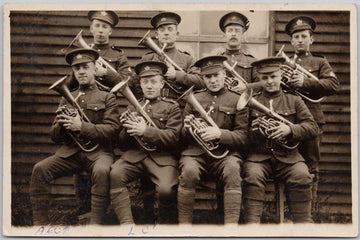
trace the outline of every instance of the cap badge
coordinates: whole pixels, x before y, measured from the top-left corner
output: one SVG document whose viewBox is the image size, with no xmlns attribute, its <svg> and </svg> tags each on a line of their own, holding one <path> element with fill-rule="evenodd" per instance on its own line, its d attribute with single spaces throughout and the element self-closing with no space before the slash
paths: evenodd
<svg viewBox="0 0 360 240">
<path fill-rule="evenodd" d="M 102 12 L 100 13 L 102 16 L 106 16 L 108 14 L 104 11 L 100 11 Z"/>
<path fill-rule="evenodd" d="M 296 23 L 298 25 L 302 25 L 303 23 L 304 22 L 300 19 L 298 19 Z"/>
<path fill-rule="evenodd" d="M 167 20 L 166 18 L 161 18 L 161 20 L 159 21 L 163 22 Z"/>
<path fill-rule="evenodd" d="M 77 54 L 79 55 L 76 55 L 76 59 L 81 59 L 83 56 L 81 54 Z"/>
<path fill-rule="evenodd" d="M 238 19 L 236 18 L 238 17 L 234 16 L 229 20 L 236 21 Z"/>
<path fill-rule="evenodd" d="M 145 70 L 147 71 L 150 70 L 150 66 L 145 66 L 144 69 Z"/>
<path fill-rule="evenodd" d="M 208 66 L 207 67 L 212 65 L 212 61 L 208 61 L 206 65 L 204 66 Z"/>
</svg>

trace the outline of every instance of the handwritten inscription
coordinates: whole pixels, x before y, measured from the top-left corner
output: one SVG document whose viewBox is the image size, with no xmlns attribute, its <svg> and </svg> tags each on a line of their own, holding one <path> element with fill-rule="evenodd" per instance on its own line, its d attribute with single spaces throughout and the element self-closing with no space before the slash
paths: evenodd
<svg viewBox="0 0 360 240">
<path fill-rule="evenodd" d="M 145 235 L 149 234 L 150 233 L 155 230 L 157 223 L 156 225 L 156 221 L 153 225 L 139 226 L 132 225 L 128 234 L 128 236 Z"/>
<path fill-rule="evenodd" d="M 70 229 L 69 226 L 40 226 L 35 233 L 35 235 L 59 235 L 67 233 Z"/>
</svg>

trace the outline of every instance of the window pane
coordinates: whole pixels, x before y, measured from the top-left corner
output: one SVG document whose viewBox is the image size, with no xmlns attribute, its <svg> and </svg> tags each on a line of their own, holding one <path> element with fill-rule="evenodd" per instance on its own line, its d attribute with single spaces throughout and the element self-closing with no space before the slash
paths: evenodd
<svg viewBox="0 0 360 240">
<path fill-rule="evenodd" d="M 199 11 L 194 12 L 184 11 L 175 12 L 180 15 L 181 19 L 181 21 L 178 27 L 178 28 L 180 35 L 198 35 L 199 33 L 199 15 L 200 15 Z"/>
</svg>

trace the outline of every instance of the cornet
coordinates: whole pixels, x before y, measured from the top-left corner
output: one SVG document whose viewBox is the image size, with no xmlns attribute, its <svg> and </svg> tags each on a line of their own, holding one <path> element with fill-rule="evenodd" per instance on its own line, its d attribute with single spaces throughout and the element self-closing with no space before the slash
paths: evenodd
<svg viewBox="0 0 360 240">
<path fill-rule="evenodd" d="M 217 125 L 214 121 L 204 109 L 195 97 L 192 91 L 194 87 L 190 87 L 180 98 L 186 98 L 187 103 L 188 103 L 200 114 L 201 118 L 192 117 L 190 121 L 191 129 L 190 127 L 189 131 L 192 136 L 203 149 L 212 157 L 216 159 L 220 159 L 225 157 L 229 153 L 229 149 L 225 149 L 224 152 L 219 155 L 216 155 L 215 150 L 219 148 L 219 144 L 212 141 L 204 141 L 201 137 L 198 132 L 201 128 L 205 128 L 210 126 L 217 127 Z"/>
<path fill-rule="evenodd" d="M 288 120 L 272 110 L 266 107 L 253 98 L 252 95 L 253 90 L 252 89 L 248 89 L 241 95 L 238 101 L 237 106 L 237 110 L 239 111 L 245 107 L 246 105 L 250 108 L 252 108 L 261 112 L 267 115 L 270 118 L 265 118 L 259 119 L 259 124 L 262 129 L 264 129 L 263 133 L 267 138 L 271 133 L 271 131 L 267 130 L 271 128 L 278 125 L 278 122 L 281 122 L 291 126 L 294 124 Z M 282 139 L 277 141 L 278 144 L 288 149 L 295 149 L 299 144 L 299 142 L 293 143 L 289 143 L 286 139 Z"/>
<path fill-rule="evenodd" d="M 68 76 L 64 76 L 53 84 L 53 85 L 49 87 L 50 90 L 54 90 L 56 91 L 66 99 L 70 105 L 71 105 L 72 109 L 66 109 L 62 111 L 62 113 L 70 115 L 79 114 L 82 120 L 86 122 L 91 122 L 89 119 L 82 110 L 74 98 L 71 94 L 65 82 L 65 81 Z M 95 150 L 95 149 L 100 145 L 90 140 L 86 140 L 80 137 L 72 131 L 65 129 L 68 134 L 79 147 L 85 152 L 91 152 Z"/>
<path fill-rule="evenodd" d="M 298 64 L 293 61 L 287 56 L 283 50 L 283 49 L 285 45 L 284 44 L 276 55 L 285 58 L 285 63 L 286 67 L 288 67 L 299 74 L 312 79 L 319 81 L 319 79 L 314 75 Z M 290 91 L 308 101 L 315 103 L 320 102 L 322 101 L 324 97 L 322 97 L 318 99 L 313 99 L 307 96 L 309 94 L 300 90 L 294 89 L 287 84 L 286 82 L 290 80 L 284 73 L 281 83 L 284 86 Z"/>
<path fill-rule="evenodd" d="M 138 116 L 142 117 L 145 121 L 147 125 L 155 128 L 158 129 L 158 128 L 144 109 L 146 105 L 147 105 L 149 100 L 148 99 L 142 107 L 128 86 L 127 83 L 130 79 L 130 77 L 128 77 L 128 79 L 119 83 L 112 88 L 110 92 L 112 93 L 119 92 L 135 107 L 136 111 L 137 112 L 133 112 L 129 111 L 124 112 L 124 117 L 133 121 L 137 121 Z M 151 146 L 147 143 L 141 140 L 142 139 L 138 136 L 133 136 L 140 145 L 143 148 L 147 151 L 154 151 L 157 149 L 156 146 Z"/>
<path fill-rule="evenodd" d="M 182 68 L 175 63 L 164 51 L 164 48 L 167 46 L 165 45 L 164 45 L 162 50 L 152 39 L 149 35 L 150 33 L 150 29 L 138 43 L 137 46 L 142 45 L 153 51 L 155 53 L 162 57 L 169 63 L 177 70 L 181 72 L 185 72 Z M 184 93 L 183 91 L 174 86 L 165 79 L 165 83 L 175 92 L 180 95 Z"/>
</svg>

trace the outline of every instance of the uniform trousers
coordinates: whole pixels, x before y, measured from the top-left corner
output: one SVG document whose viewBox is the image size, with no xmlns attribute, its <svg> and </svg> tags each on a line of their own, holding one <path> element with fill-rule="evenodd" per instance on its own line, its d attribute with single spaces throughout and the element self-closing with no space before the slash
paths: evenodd
<svg viewBox="0 0 360 240">
<path fill-rule="evenodd" d="M 81 151 L 76 154 L 67 158 L 63 158 L 56 155 L 51 156 L 35 164 L 32 173 L 30 184 L 30 197 L 33 207 L 33 215 L 35 225 L 49 224 L 48 211 L 50 200 L 51 186 L 50 182 L 53 180 L 63 176 L 68 176 L 85 169 L 91 171 L 91 179 L 92 183 L 91 192 L 92 196 L 97 196 L 101 198 L 101 209 L 96 209 L 97 207 L 93 205 L 93 198 L 92 200 L 92 222 L 95 223 L 93 220 L 101 218 L 100 212 L 104 213 L 105 209 L 104 202 L 108 201 L 109 193 L 109 181 L 110 167 L 113 162 L 113 155 L 107 152 L 99 151 L 95 153 L 91 153 L 91 160 Z M 99 211 L 95 216 L 93 211 Z"/>
<path fill-rule="evenodd" d="M 312 177 L 305 162 L 297 162 L 293 164 L 289 164 L 281 162 L 273 157 L 271 158 L 260 162 L 246 161 L 244 164 L 244 180 L 245 184 L 244 188 L 245 208 L 245 216 L 246 222 L 260 222 L 260 218 L 261 216 L 263 203 L 265 196 L 265 188 L 267 180 L 271 178 L 285 183 L 285 190 L 292 216 L 294 222 L 310 222 L 311 220 L 310 213 L 311 209 L 311 190 L 310 186 L 312 181 Z"/>
<path fill-rule="evenodd" d="M 155 185 L 156 198 L 159 202 L 159 223 L 172 223 L 176 221 L 176 190 L 178 182 L 178 176 L 179 174 L 177 168 L 173 166 L 164 166 L 158 165 L 150 156 L 137 163 L 133 163 L 120 159 L 111 166 L 110 178 L 111 186 L 110 195 L 111 193 L 111 203 L 116 213 L 121 224 L 133 224 L 133 219 L 131 209 L 131 204 L 129 195 L 127 190 L 126 185 L 131 182 L 146 175 Z"/>
<path fill-rule="evenodd" d="M 229 155 L 222 159 L 218 160 L 210 158 L 204 154 L 199 156 L 182 156 L 180 163 L 181 174 L 179 178 L 178 199 L 179 223 L 192 223 L 192 216 L 195 200 L 195 190 L 200 181 L 202 174 L 210 174 L 216 177 L 217 180 L 221 181 L 224 187 L 224 223 L 238 223 L 240 214 L 241 198 L 241 184 L 242 180 L 240 175 L 242 159 L 234 155 Z"/>
</svg>

